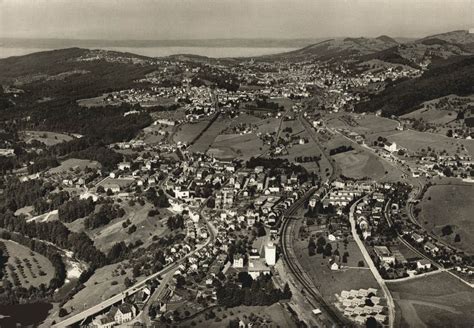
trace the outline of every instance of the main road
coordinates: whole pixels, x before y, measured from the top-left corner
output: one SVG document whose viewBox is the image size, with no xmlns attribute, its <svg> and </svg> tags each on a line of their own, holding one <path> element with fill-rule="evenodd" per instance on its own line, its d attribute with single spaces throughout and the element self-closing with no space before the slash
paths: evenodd
<svg viewBox="0 0 474 328">
<path fill-rule="evenodd" d="M 356 205 L 362 200 L 366 197 L 360 199 L 353 204 L 350 209 L 349 218 L 351 226 L 351 230 L 353 237 L 357 244 L 362 254 L 372 273 L 383 292 L 387 300 L 387 304 L 389 313 L 388 315 L 389 319 L 389 327 L 392 328 L 394 327 L 395 312 L 395 305 L 391 294 L 384 280 L 381 276 L 361 239 L 356 229 L 356 224 L 354 216 Z"/>
</svg>

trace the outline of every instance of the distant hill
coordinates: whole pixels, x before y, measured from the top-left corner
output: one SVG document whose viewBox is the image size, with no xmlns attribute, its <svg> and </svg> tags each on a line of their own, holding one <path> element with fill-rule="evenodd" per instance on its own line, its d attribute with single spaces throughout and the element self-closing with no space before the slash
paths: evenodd
<svg viewBox="0 0 474 328">
<path fill-rule="evenodd" d="M 435 64 L 419 78 L 409 80 L 405 80 L 387 88 L 379 94 L 375 95 L 368 101 L 360 103 L 356 106 L 355 110 L 361 112 L 374 112 L 381 109 L 385 116 L 406 114 L 416 109 L 425 101 L 446 96 L 450 94 L 467 95 L 474 93 L 474 56 L 457 56 Z"/>
<path fill-rule="evenodd" d="M 39 52 L 22 56 L 18 56 L 0 59 L 0 82 L 21 76 L 42 73 L 46 73 L 53 74 L 63 72 L 65 69 L 65 65 L 68 69 L 76 65 L 68 63 L 72 59 L 77 58 L 86 54 L 89 50 L 77 48 L 70 48 L 67 49 Z"/>
<path fill-rule="evenodd" d="M 292 60 L 297 61 L 311 59 L 325 61 L 339 61 L 362 62 L 376 59 L 384 61 L 388 63 L 407 65 L 417 67 L 423 62 L 429 62 L 443 60 L 456 56 L 464 56 L 474 54 L 474 34 L 471 34 L 467 31 L 455 31 L 431 36 L 416 40 L 400 39 L 398 41 L 391 37 L 384 35 L 374 38 L 353 38 L 331 39 L 316 43 L 294 51 L 278 54 L 259 57 L 262 60 Z"/>
<path fill-rule="evenodd" d="M 421 39 L 415 42 L 426 44 L 446 44 L 446 43 L 460 46 L 462 48 L 467 51 L 474 52 L 474 33 L 470 33 L 464 30 L 460 30 L 458 31 L 449 32 L 430 36 Z"/>
<path fill-rule="evenodd" d="M 376 38 L 355 38 L 331 39 L 324 41 L 293 51 L 280 54 L 265 56 L 261 57 L 264 59 L 276 59 L 299 60 L 313 59 L 320 60 L 343 60 L 350 59 L 384 50 L 398 44 L 398 42 L 391 38 L 384 36 Z"/>
<path fill-rule="evenodd" d="M 157 68 L 150 65 L 137 65 L 136 62 L 145 62 L 149 60 L 157 60 L 137 55 L 124 53 L 99 51 L 77 48 L 64 49 L 34 53 L 29 55 L 0 59 L 0 85 L 10 85 L 24 90 L 23 96 L 14 100 L 17 104 L 16 108 L 26 110 L 40 107 L 39 101 L 44 98 L 51 99 L 46 105 L 74 102 L 80 99 L 95 97 L 112 90 L 125 89 L 134 86 L 140 86 L 134 82 Z"/>
<path fill-rule="evenodd" d="M 383 41 L 381 42 L 396 44 L 400 42 L 398 42 L 394 39 L 390 37 L 385 35 L 382 35 L 376 38 L 377 39 Z"/>
<path fill-rule="evenodd" d="M 414 67 L 419 67 L 421 63 L 427 64 L 434 63 L 458 56 L 465 56 L 474 55 L 474 34 L 470 34 L 466 31 L 455 31 L 447 33 L 430 36 L 409 42 L 402 43 L 390 48 L 367 55 L 361 56 L 360 60 L 363 61 L 377 59 L 391 63 L 408 65 Z"/>
</svg>

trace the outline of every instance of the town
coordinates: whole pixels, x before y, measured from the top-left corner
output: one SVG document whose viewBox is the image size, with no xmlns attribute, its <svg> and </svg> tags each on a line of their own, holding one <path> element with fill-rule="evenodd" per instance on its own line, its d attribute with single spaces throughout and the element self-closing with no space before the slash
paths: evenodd
<svg viewBox="0 0 474 328">
<path fill-rule="evenodd" d="M 439 320 L 460 320 L 460 327 L 471 321 L 473 270 L 471 219 L 474 175 L 472 118 L 474 99 L 472 95 L 449 93 L 418 101 L 409 112 L 371 104 L 374 100 L 405 84 L 426 79 L 440 59 L 459 45 L 435 38 L 404 44 L 381 37 L 373 40 L 349 38 L 330 42 L 325 51 L 340 44 L 351 48 L 363 41 L 384 49 L 357 56 L 341 51 L 344 60 L 310 58 L 305 51 L 247 58 L 195 58 L 185 55 L 156 58 L 104 50 L 66 49 L 67 59 L 48 73 L 20 73 L 2 82 L 2 100 L 25 111 L 37 105 L 39 109 L 21 117 L 7 111 L 1 122 L 0 164 L 3 176 L 0 185 L 0 268 L 2 304 L 46 304 L 42 319 L 30 324 L 45 327 L 204 327 L 401 327 L 416 314 L 418 322 L 429 325 L 433 311 Z M 80 82 L 92 75 L 105 76 L 108 81 Z M 430 291 L 438 283 L 440 291 Z"/>
</svg>

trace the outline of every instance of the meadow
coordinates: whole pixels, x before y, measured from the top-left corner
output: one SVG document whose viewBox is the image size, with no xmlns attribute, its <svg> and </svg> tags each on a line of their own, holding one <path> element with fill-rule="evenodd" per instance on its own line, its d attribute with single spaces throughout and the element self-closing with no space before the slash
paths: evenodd
<svg viewBox="0 0 474 328">
<path fill-rule="evenodd" d="M 474 208 L 474 186 L 470 185 L 460 185 L 449 184 L 445 185 L 435 185 L 430 187 L 425 194 L 421 202 L 421 212 L 419 222 L 428 230 L 436 234 L 441 236 L 450 243 L 459 248 L 469 253 L 474 253 L 474 222 L 473 218 Z M 453 233 L 443 237 L 442 228 L 447 225 L 451 226 Z M 455 237 L 458 233 L 460 237 L 460 241 L 455 242 Z"/>
<path fill-rule="evenodd" d="M 474 142 L 471 140 L 464 140 L 449 138 L 445 136 L 438 134 L 426 132 L 422 132 L 411 130 L 406 130 L 391 134 L 386 135 L 387 139 L 392 142 L 396 142 L 400 146 L 407 149 L 411 152 L 418 152 L 429 147 L 438 152 L 445 151 L 449 154 L 453 155 L 457 153 L 457 150 L 465 147 L 468 151 L 459 151 L 459 155 L 472 155 L 474 150 Z"/>
<path fill-rule="evenodd" d="M 0 241 L 4 243 L 8 252 L 9 256 L 6 266 L 7 277 L 13 285 L 28 288 L 32 286 L 38 287 L 41 283 L 48 287 L 50 281 L 54 275 L 54 269 L 50 261 L 45 257 L 35 252 L 24 246 L 12 241 L 3 239 Z"/>
<path fill-rule="evenodd" d="M 220 117 L 214 121 L 212 125 L 196 140 L 195 140 L 194 144 L 189 147 L 189 150 L 195 152 L 201 152 L 205 153 L 212 145 L 212 144 L 218 135 L 228 127 L 229 121 L 224 118 Z M 195 135 L 196 137 L 199 133 Z"/>
<path fill-rule="evenodd" d="M 200 121 L 189 123 L 184 124 L 178 127 L 177 131 L 173 137 L 174 142 L 180 142 L 188 144 L 207 126 L 208 122 L 208 120 L 200 120 Z"/>
<path fill-rule="evenodd" d="M 242 135 L 238 134 L 222 134 L 216 137 L 213 143 L 207 152 L 208 154 L 220 159 L 233 159 L 235 158 L 248 159 L 253 156 L 257 156 L 267 149 L 269 146 L 264 145 L 261 139 L 252 133 Z"/>
<path fill-rule="evenodd" d="M 387 284 L 396 303 L 396 321 L 400 327 L 414 328 L 423 327 L 472 327 L 472 322 L 474 322 L 474 315 L 472 311 L 474 304 L 474 292 L 467 286 L 446 272 L 441 273 L 408 281 L 395 283 L 393 282 Z"/>
<path fill-rule="evenodd" d="M 84 170 L 86 167 L 91 168 L 99 168 L 100 166 L 99 162 L 89 160 L 81 159 L 71 158 L 66 160 L 62 161 L 60 165 L 56 167 L 50 169 L 48 172 L 53 174 L 66 172 L 70 170 Z"/>
<path fill-rule="evenodd" d="M 52 146 L 56 144 L 69 141 L 74 138 L 66 134 L 44 131 L 22 131 L 20 134 L 21 139 L 27 143 L 31 143 L 34 140 L 38 141 L 48 146 Z"/>
</svg>

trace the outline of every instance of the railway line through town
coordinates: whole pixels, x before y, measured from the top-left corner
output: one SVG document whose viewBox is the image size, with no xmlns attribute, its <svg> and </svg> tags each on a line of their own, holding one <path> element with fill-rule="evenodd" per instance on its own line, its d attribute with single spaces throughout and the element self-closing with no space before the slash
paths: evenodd
<svg viewBox="0 0 474 328">
<path fill-rule="evenodd" d="M 291 217 L 318 189 L 314 187 L 309 190 L 296 202 L 289 208 L 283 217 L 280 237 L 283 254 L 283 258 L 286 265 L 294 277 L 304 289 L 305 293 L 308 297 L 308 301 L 316 308 L 320 308 L 329 321 L 331 326 L 344 327 L 351 326 L 347 319 L 346 319 L 323 298 L 319 291 L 310 278 L 303 270 L 294 252 L 291 241 L 293 236 L 294 221 Z"/>
</svg>

